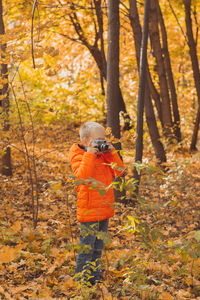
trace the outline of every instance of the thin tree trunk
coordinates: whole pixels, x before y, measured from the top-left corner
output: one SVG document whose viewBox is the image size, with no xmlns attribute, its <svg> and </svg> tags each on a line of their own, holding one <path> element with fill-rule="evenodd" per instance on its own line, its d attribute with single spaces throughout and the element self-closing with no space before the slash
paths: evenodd
<svg viewBox="0 0 200 300">
<path fill-rule="evenodd" d="M 149 1 L 151 0 L 145 0 L 144 9 L 143 27 L 143 31 L 140 52 L 139 73 L 139 90 L 138 95 L 137 116 L 137 132 L 136 149 L 135 162 L 138 163 L 136 162 L 142 163 L 143 149 L 143 121 L 144 107 L 145 101 L 146 79 L 147 56 L 147 54 L 148 34 L 149 6 Z M 138 194 L 139 185 L 140 179 L 140 171 L 139 173 L 136 167 L 134 169 L 134 177 L 137 182 L 136 187 L 136 194 Z"/>
<path fill-rule="evenodd" d="M 130 13 L 129 17 L 130 19 L 131 25 L 133 32 L 135 45 L 136 51 L 136 55 L 138 67 L 139 68 L 140 51 L 142 35 L 142 31 L 139 19 L 139 16 L 137 7 L 136 0 L 129 0 L 130 6 Z M 147 61 L 147 75 L 146 73 L 149 88 L 149 92 L 151 93 L 153 100 L 154 98 L 156 108 L 158 113 L 159 118 L 162 125 L 163 125 L 162 117 L 161 104 L 160 100 L 160 96 L 153 83 L 149 69 L 149 66 Z"/>
<path fill-rule="evenodd" d="M 160 140 L 160 136 L 157 125 L 154 111 L 150 95 L 148 86 L 147 86 L 145 98 L 145 109 L 146 119 L 147 125 L 149 129 L 149 133 L 151 138 L 152 144 L 153 145 L 156 157 L 159 162 L 159 163 L 163 163 L 167 161 L 165 152 L 164 147 L 161 141 Z"/>
<path fill-rule="evenodd" d="M 198 101 L 198 110 L 195 122 L 195 125 L 192 137 L 192 139 L 190 147 L 191 150 L 197 150 L 196 146 L 198 135 L 199 126 L 200 120 L 200 75 L 199 64 L 197 54 L 196 44 L 194 39 L 192 27 L 191 10 L 191 0 L 183 0 L 183 2 L 185 9 L 185 17 L 186 29 L 188 41 L 189 51 L 191 59 L 193 72 L 193 76 L 194 78 L 197 95 Z"/>
<path fill-rule="evenodd" d="M 157 125 L 153 107 L 150 95 L 149 84 L 150 86 L 150 80 L 148 80 L 145 95 L 145 109 L 146 119 L 149 130 L 149 132 L 154 149 L 156 157 L 160 162 L 164 162 L 166 161 L 166 157 L 164 148 L 160 140 L 160 137 Z M 130 6 L 130 15 L 131 25 L 133 30 L 135 46 L 138 69 L 139 72 L 140 51 L 141 45 L 142 36 L 142 32 L 139 20 L 138 10 L 137 7 L 136 0 L 129 0 Z M 147 70 L 147 79 L 149 75 L 150 77 L 150 74 Z"/>
<path fill-rule="evenodd" d="M 0 95 L 3 96 L 2 103 L 3 124 L 3 131 L 9 131 L 10 124 L 9 123 L 9 101 L 8 80 L 8 68 L 6 60 L 6 50 L 7 46 L 5 42 L 4 42 L 0 44 L 1 56 L 1 79 L 3 82 L 3 87 L 0 91 Z M 12 176 L 11 154 L 11 150 L 9 146 L 10 145 L 8 145 L 4 148 L 2 156 L 2 175 L 11 176 Z M 5 29 L 3 19 L 3 7 L 2 0 L 0 0 L 0 36 L 5 35 Z M 9 143 L 8 139 L 6 143 L 9 144 Z"/>
<path fill-rule="evenodd" d="M 100 65 L 102 65 L 102 69 L 98 69 L 100 70 L 100 75 L 101 85 L 102 95 L 105 95 L 104 80 L 105 78 L 105 81 L 107 76 L 106 63 L 106 58 L 104 48 L 104 39 L 103 34 L 104 30 L 103 25 L 103 16 L 101 8 L 101 0 L 93 0 L 94 2 L 96 13 L 98 25 L 99 26 L 100 44 L 101 58 L 103 63 Z"/>
<path fill-rule="evenodd" d="M 171 137 L 172 133 L 172 118 L 171 113 L 170 100 L 167 81 L 165 68 L 164 63 L 164 59 L 163 59 L 161 46 L 158 25 L 158 18 L 157 14 L 156 1 L 158 0 L 151 0 L 150 3 L 150 26 L 149 30 L 150 34 L 150 38 L 154 56 L 155 56 L 157 67 L 157 71 L 159 79 L 160 90 L 160 94 L 162 101 L 161 107 L 162 111 L 162 118 L 164 126 L 165 132 L 164 130 L 166 137 Z"/>
<path fill-rule="evenodd" d="M 160 95 L 157 90 L 152 80 L 151 74 L 149 69 L 149 65 L 147 63 L 147 79 L 149 88 L 149 92 L 153 100 L 154 100 L 158 115 L 160 121 L 162 126 L 163 129 L 164 127 L 163 119 L 162 114 L 162 110 L 160 98 Z"/>
<path fill-rule="evenodd" d="M 163 49 L 165 68 L 168 80 L 170 92 L 171 94 L 171 100 L 173 112 L 173 119 L 174 133 L 176 138 L 178 142 L 181 142 L 180 118 L 180 117 L 177 100 L 177 96 L 173 75 L 170 57 L 169 53 L 168 46 L 167 34 L 163 17 L 158 0 L 156 0 L 157 2 L 157 8 L 159 21 L 161 30 L 162 40 L 162 51 Z"/>
<path fill-rule="evenodd" d="M 107 77 L 107 72 L 106 59 L 104 47 L 104 39 L 103 35 L 104 31 L 103 24 L 103 15 L 101 7 L 101 0 L 93 0 L 94 2 L 96 13 L 98 25 L 99 28 L 100 42 L 101 47 L 100 47 L 102 62 L 102 73 L 104 77 L 105 81 Z"/>
<path fill-rule="evenodd" d="M 101 47 L 100 48 L 102 63 L 101 62 L 102 69 L 100 69 L 100 72 L 105 80 L 107 81 L 107 64 L 104 47 L 104 42 L 103 31 L 104 33 L 103 24 L 103 15 L 101 7 L 101 0 L 93 0 L 94 2 L 96 12 L 97 20 L 99 28 L 100 42 Z M 125 130 L 129 130 L 131 128 L 130 123 L 131 120 L 129 115 L 127 112 L 125 104 L 120 87 L 119 88 L 119 94 L 120 98 L 119 100 L 120 106 L 119 110 L 123 112 L 124 113 L 123 116 L 125 122 L 125 126 L 124 128 Z"/>
<path fill-rule="evenodd" d="M 120 138 L 120 129 L 119 114 L 120 110 L 119 77 L 119 22 L 119 0 L 109 0 L 108 3 L 108 48 L 107 71 L 107 121 L 108 125 L 112 130 L 112 132 L 115 138 Z"/>
</svg>

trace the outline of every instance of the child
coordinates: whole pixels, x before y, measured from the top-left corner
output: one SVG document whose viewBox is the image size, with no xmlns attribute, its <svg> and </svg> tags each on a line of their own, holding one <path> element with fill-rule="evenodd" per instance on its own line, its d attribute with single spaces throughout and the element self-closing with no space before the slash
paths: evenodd
<svg viewBox="0 0 200 300">
<path fill-rule="evenodd" d="M 105 128 L 96 122 L 86 122 L 81 126 L 79 131 L 80 135 L 80 144 L 75 144 L 70 148 L 69 156 L 73 173 L 76 177 L 84 181 L 77 187 L 77 218 L 81 225 L 80 234 L 80 244 L 82 248 L 77 258 L 75 272 L 77 281 L 83 280 L 84 283 L 94 285 L 100 278 L 100 270 L 99 265 L 103 247 L 103 241 L 100 237 L 99 232 L 107 232 L 108 226 L 108 219 L 114 215 L 113 203 L 114 205 L 114 195 L 112 187 L 108 187 L 112 182 L 113 177 L 118 177 L 123 174 L 123 170 L 124 166 L 120 158 L 111 143 L 107 143 L 106 152 L 99 150 L 96 140 L 105 140 Z M 92 188 L 92 179 L 98 181 L 98 188 Z M 101 195 L 98 190 L 99 189 L 105 191 L 105 187 L 107 187 L 105 194 Z M 113 168 L 107 164 L 115 163 L 118 168 Z M 91 182 L 87 179 L 91 178 Z"/>
</svg>

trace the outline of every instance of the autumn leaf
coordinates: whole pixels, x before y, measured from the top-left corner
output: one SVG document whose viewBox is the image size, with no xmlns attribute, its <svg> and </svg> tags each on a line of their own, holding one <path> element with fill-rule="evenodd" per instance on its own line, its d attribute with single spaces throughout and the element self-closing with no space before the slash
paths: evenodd
<svg viewBox="0 0 200 300">
<path fill-rule="evenodd" d="M 16 221 L 11 227 L 12 230 L 16 232 L 20 231 L 21 229 L 21 222 L 20 221 Z"/>
<path fill-rule="evenodd" d="M 159 300 L 172 300 L 175 298 L 171 296 L 172 295 L 167 292 L 163 292 L 159 297 Z"/>
<path fill-rule="evenodd" d="M 21 250 L 26 247 L 26 244 L 21 244 L 14 247 L 4 246 L 0 249 L 0 263 L 7 263 L 12 261 L 19 257 L 20 255 Z"/>
</svg>

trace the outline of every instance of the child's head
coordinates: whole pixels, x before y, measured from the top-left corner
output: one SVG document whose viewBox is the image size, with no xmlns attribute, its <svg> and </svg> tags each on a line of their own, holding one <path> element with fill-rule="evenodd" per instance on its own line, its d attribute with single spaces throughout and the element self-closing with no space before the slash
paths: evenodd
<svg viewBox="0 0 200 300">
<path fill-rule="evenodd" d="M 96 122 L 88 121 L 81 125 L 79 132 L 80 138 L 81 143 L 86 146 L 87 146 L 94 140 L 100 139 L 103 140 L 105 139 L 105 130 L 103 126 Z"/>
</svg>

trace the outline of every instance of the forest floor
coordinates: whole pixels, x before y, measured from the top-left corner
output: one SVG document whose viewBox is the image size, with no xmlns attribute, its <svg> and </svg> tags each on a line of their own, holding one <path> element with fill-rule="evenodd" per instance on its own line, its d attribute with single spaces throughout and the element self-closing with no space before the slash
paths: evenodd
<svg viewBox="0 0 200 300">
<path fill-rule="evenodd" d="M 144 151 L 144 161 L 150 167 L 142 169 L 142 175 L 139 202 L 126 204 L 116 203 L 116 216 L 110 220 L 109 231 L 111 239 L 104 252 L 102 260 L 102 268 L 103 282 L 91 288 L 81 288 L 76 286 L 74 279 L 75 258 L 77 254 L 75 250 L 78 243 L 78 225 L 76 219 L 76 198 L 69 181 L 70 168 L 68 158 L 69 147 L 78 139 L 78 130 L 55 126 L 45 126 L 37 130 L 35 145 L 35 154 L 37 158 L 37 172 L 39 188 L 39 207 L 37 228 L 33 230 L 31 188 L 28 166 L 23 154 L 19 149 L 23 150 L 23 145 L 20 137 L 17 133 L 13 134 L 12 151 L 13 177 L 9 178 L 0 175 L 0 299 L 122 299 L 163 300 L 200 299 L 200 175 L 199 171 L 200 161 L 199 152 L 191 153 L 186 149 L 172 148 L 168 154 L 168 170 L 164 173 L 155 167 L 153 152 L 150 148 Z M 125 155 L 124 160 L 128 170 L 127 180 L 131 178 L 131 170 L 130 162 L 134 161 L 134 157 Z M 128 137 L 124 144 L 125 152 L 129 152 L 133 147 Z M 29 152 L 32 151 L 31 136 L 28 132 L 26 137 Z"/>
</svg>

